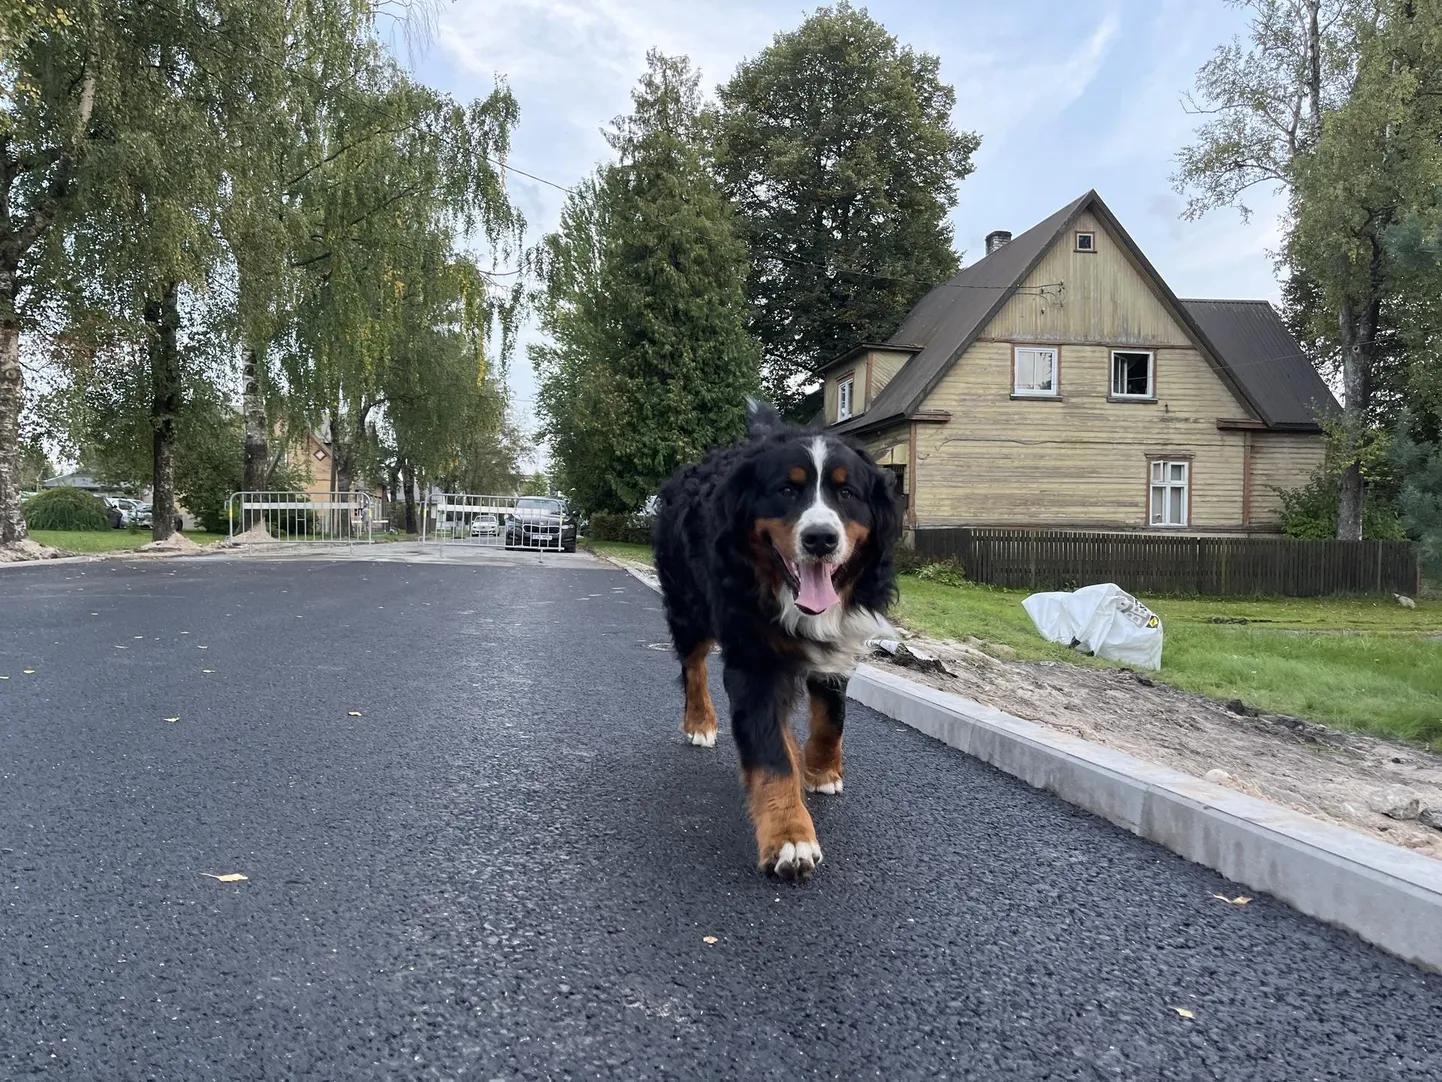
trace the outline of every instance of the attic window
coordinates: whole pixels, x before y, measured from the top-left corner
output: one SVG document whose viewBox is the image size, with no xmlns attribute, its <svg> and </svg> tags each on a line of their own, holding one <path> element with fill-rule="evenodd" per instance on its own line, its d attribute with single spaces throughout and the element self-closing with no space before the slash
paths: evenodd
<svg viewBox="0 0 1442 1082">
<path fill-rule="evenodd" d="M 1079 231 L 1075 233 L 1075 250 L 1079 252 L 1095 252 L 1095 233 L 1088 231 Z"/>
<path fill-rule="evenodd" d="M 842 421 L 848 419 L 852 416 L 852 404 L 854 384 L 854 376 L 849 374 L 839 382 L 837 396 L 837 420 Z"/>
</svg>

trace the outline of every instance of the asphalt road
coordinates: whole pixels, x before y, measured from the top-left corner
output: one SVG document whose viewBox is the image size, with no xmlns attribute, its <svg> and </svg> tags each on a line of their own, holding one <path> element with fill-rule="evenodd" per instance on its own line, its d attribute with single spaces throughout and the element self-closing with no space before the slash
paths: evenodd
<svg viewBox="0 0 1442 1082">
<path fill-rule="evenodd" d="M 810 885 L 781 887 L 757 876 L 727 733 L 712 752 L 683 745 L 677 727 L 682 701 L 656 595 L 622 573 L 607 570 L 340 562 L 94 564 L 0 570 L 0 756 L 0 1077 L 88 1080 L 705 1078 L 1409 1080 L 1442 1078 L 1442 982 L 1265 898 L 1234 907 L 1211 896 L 1237 892 L 1217 876 L 858 706 L 849 716 L 845 795 L 811 800 L 827 859 Z M 249 876 L 229 885 L 202 874 Z"/>
</svg>

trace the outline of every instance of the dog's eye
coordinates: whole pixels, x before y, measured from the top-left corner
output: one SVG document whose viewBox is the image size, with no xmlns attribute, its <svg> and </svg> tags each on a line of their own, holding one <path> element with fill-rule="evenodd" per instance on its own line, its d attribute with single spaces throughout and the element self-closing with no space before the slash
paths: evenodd
<svg viewBox="0 0 1442 1082">
<path fill-rule="evenodd" d="M 839 491 L 839 497 L 844 500 L 848 500 L 853 498 L 856 495 L 853 489 L 848 486 L 842 486 Z"/>
<path fill-rule="evenodd" d="M 781 489 L 780 494 L 786 498 L 793 498 L 796 494 L 796 488 L 791 485 L 786 485 Z"/>
</svg>

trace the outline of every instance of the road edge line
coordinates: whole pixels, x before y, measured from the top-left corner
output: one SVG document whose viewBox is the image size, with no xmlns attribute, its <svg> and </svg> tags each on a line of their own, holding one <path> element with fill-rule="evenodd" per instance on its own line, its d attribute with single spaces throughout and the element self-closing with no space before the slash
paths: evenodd
<svg viewBox="0 0 1442 1082">
<path fill-rule="evenodd" d="M 1268 894 L 1310 917 L 1346 930 L 1377 947 L 1422 968 L 1442 973 L 1442 863 L 1283 807 L 1017 717 L 867 664 L 860 664 L 850 680 L 847 693 L 853 700 L 1228 878 L 1256 892 Z M 659 593 L 659 583 L 633 565 L 601 557 Z"/>
</svg>

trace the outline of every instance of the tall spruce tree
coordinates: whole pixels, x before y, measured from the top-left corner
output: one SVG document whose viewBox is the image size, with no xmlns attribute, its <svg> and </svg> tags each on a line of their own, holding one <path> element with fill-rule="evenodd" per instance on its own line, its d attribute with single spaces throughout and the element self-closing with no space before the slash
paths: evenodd
<svg viewBox="0 0 1442 1082">
<path fill-rule="evenodd" d="M 619 119 L 608 137 L 619 159 L 569 198 L 560 231 L 544 240 L 539 256 L 546 278 L 540 313 L 550 341 L 532 352 L 541 376 L 538 404 L 558 464 L 562 487 L 589 511 L 624 511 L 639 508 L 678 466 L 743 433 L 746 399 L 758 386 L 758 348 L 745 329 L 744 279 L 747 250 L 737 237 L 729 207 L 708 172 L 698 145 L 699 77 L 687 60 L 650 52 L 647 71 L 633 93 L 634 113 Z"/>
<path fill-rule="evenodd" d="M 957 202 L 957 185 L 971 172 L 980 137 L 953 127 L 954 89 L 940 80 L 938 58 L 903 46 L 870 16 L 845 1 L 817 11 L 793 32 L 779 34 L 766 50 L 744 63 L 721 89 L 715 129 L 716 169 L 738 209 L 752 262 L 747 288 L 751 329 L 764 349 L 766 390 L 782 408 L 800 420 L 819 405 L 809 375 L 817 366 L 860 342 L 885 340 L 922 296 L 959 269 L 948 215 Z"/>
</svg>

